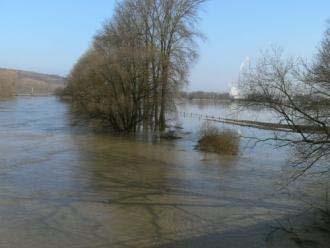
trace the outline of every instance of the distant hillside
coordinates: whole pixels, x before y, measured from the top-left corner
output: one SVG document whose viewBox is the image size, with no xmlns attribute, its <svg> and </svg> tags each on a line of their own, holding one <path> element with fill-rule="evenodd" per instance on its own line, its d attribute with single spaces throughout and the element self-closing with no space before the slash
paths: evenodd
<svg viewBox="0 0 330 248">
<path fill-rule="evenodd" d="M 36 95 L 53 94 L 56 89 L 63 88 L 66 83 L 66 78 L 55 75 L 51 75 L 33 72 L 27 71 L 8 69 L 0 69 L 0 96 L 23 95 L 29 94 Z"/>
</svg>

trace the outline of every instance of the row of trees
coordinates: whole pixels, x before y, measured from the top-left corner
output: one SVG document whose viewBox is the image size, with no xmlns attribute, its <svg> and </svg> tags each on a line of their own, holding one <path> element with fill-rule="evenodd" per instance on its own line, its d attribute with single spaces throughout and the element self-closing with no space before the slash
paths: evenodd
<svg viewBox="0 0 330 248">
<path fill-rule="evenodd" d="M 322 159 L 325 166 L 322 170 L 329 171 L 330 143 L 330 21 L 329 23 L 317 55 L 312 63 L 307 63 L 299 58 L 287 58 L 281 49 L 276 48 L 262 54 L 255 64 L 250 65 L 242 75 L 241 80 L 241 86 L 246 95 L 254 96 L 252 104 L 258 104 L 269 108 L 278 114 L 279 122 L 287 124 L 294 132 L 277 134 L 271 139 L 279 141 L 281 146 L 286 145 L 295 147 L 297 152 L 297 159 L 294 164 L 303 165 L 302 173 L 303 173 Z M 306 127 L 308 127 L 308 131 L 306 133 Z"/>
<path fill-rule="evenodd" d="M 64 93 L 71 96 L 74 105 L 84 112 L 107 120 L 114 129 L 120 131 L 134 131 L 141 126 L 164 129 L 166 120 L 166 113 L 174 107 L 174 98 L 178 91 L 187 80 L 189 66 L 197 57 L 195 38 L 201 37 L 196 26 L 198 22 L 198 11 L 201 5 L 206 0 L 124 0 L 117 4 L 113 18 L 105 24 L 101 32 L 96 35 L 92 46 L 82 58 L 76 64 L 69 77 L 69 83 Z"/>
<path fill-rule="evenodd" d="M 210 92 L 198 91 L 195 91 L 191 92 L 181 92 L 181 97 L 187 99 L 192 100 L 196 99 L 197 100 L 214 100 L 212 101 L 221 100 L 230 100 L 231 98 L 230 94 L 228 93 Z"/>
</svg>

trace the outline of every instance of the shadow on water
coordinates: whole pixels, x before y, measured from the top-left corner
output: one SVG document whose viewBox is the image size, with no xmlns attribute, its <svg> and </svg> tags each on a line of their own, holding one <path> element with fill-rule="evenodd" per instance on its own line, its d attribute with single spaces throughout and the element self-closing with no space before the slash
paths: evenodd
<svg viewBox="0 0 330 248">
<path fill-rule="evenodd" d="M 15 100 L 0 103 L 0 214 L 1 221 L 0 232 L 0 247 L 182 247 L 237 247 L 243 242 L 250 247 L 262 247 L 266 245 L 265 233 L 272 221 L 301 211 L 300 203 L 291 199 L 277 190 L 276 184 L 282 172 L 283 157 L 282 152 L 262 149 L 252 153 L 244 151 L 239 157 L 233 158 L 200 153 L 193 149 L 196 139 L 194 133 L 182 140 L 172 141 L 147 142 L 144 138 L 114 136 L 108 133 L 88 131 L 72 117 L 67 105 L 53 97 L 35 98 L 22 97 Z M 200 125 L 187 120 L 182 120 L 184 127 L 188 128 Z M 286 247 L 296 247 L 289 240 Z M 273 246 L 282 247 L 283 241 Z M 275 156 L 276 152 L 282 155 Z"/>
</svg>

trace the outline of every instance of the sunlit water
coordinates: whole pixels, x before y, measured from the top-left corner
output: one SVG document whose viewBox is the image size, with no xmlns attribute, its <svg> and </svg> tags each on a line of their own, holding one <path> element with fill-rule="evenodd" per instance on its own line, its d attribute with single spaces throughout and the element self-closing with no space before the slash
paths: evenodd
<svg viewBox="0 0 330 248">
<path fill-rule="evenodd" d="M 267 146 L 249 147 L 247 141 L 242 141 L 240 155 L 236 157 L 225 157 L 200 153 L 194 149 L 197 139 L 198 129 L 204 121 L 193 118 L 181 118 L 177 122 L 181 123 L 186 131 L 192 132 L 183 139 L 176 141 L 158 141 L 148 142 L 140 138 L 114 136 L 86 128 L 70 114 L 69 106 L 53 97 L 23 98 L 0 101 L 0 247 L 80 247 L 244 247 L 265 247 L 265 238 L 275 220 L 301 211 L 301 203 L 288 197 L 279 191 L 288 152 Z M 186 111 L 208 111 L 217 109 L 213 106 L 199 108 L 194 105 L 179 106 Z M 266 131 L 256 131 L 235 127 L 241 133 L 264 135 Z M 278 241 L 277 246 L 294 245 L 288 241 Z"/>
</svg>

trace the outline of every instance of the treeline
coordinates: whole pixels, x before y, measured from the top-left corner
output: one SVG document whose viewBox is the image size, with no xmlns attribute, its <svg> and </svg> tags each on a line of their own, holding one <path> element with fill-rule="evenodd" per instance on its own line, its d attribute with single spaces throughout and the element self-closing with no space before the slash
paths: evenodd
<svg viewBox="0 0 330 248">
<path fill-rule="evenodd" d="M 230 100 L 232 99 L 229 93 L 223 92 L 224 93 L 213 92 L 195 91 L 193 92 L 181 92 L 180 95 L 183 98 L 191 100 L 215 100 L 213 101 L 222 100 Z"/>
<path fill-rule="evenodd" d="M 326 106 L 330 106 L 330 101 L 329 97 L 323 94 L 318 94 L 317 92 L 313 92 L 313 94 L 309 93 L 302 93 L 292 92 L 290 96 L 291 100 L 293 100 L 298 103 L 302 104 L 308 102 L 312 108 L 315 105 L 322 106 L 322 105 Z M 256 93 L 251 93 L 245 94 L 241 100 L 244 100 L 249 102 L 264 103 L 266 104 L 269 100 L 269 96 L 266 95 L 259 92 L 254 92 Z"/>
<path fill-rule="evenodd" d="M 196 26 L 198 19 L 198 9 L 205 0 L 124 0 L 117 4 L 113 17 L 96 36 L 91 47 L 76 64 L 69 77 L 69 83 L 63 94 L 69 95 L 72 99 L 73 105 L 79 110 L 92 116 L 107 120 L 113 129 L 120 131 L 134 131 L 141 126 L 164 130 L 166 123 L 166 114 L 174 108 L 174 97 L 186 82 L 190 63 L 197 58 L 195 39 L 200 36 Z"/>
</svg>

